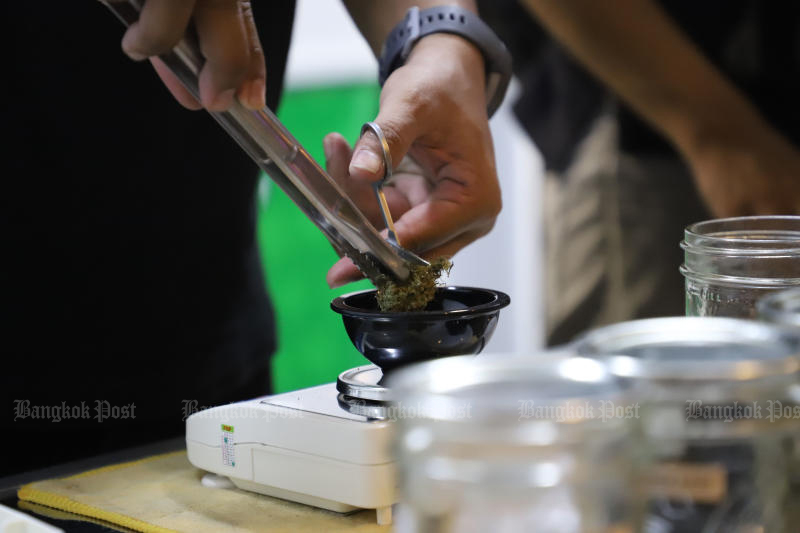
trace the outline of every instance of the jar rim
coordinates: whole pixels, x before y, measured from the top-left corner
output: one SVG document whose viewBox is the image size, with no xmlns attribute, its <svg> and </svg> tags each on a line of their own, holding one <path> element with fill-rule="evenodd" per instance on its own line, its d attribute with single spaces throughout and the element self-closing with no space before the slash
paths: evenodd
<svg viewBox="0 0 800 533">
<path fill-rule="evenodd" d="M 434 360 L 399 369 L 390 375 L 388 385 L 396 402 L 421 402 L 426 404 L 426 418 L 461 423 L 466 421 L 454 407 L 467 401 L 475 410 L 469 418 L 497 420 L 506 419 L 520 420 L 523 402 L 530 400 L 543 407 L 554 408 L 606 400 L 621 404 L 631 394 L 631 385 L 620 382 L 601 361 L 592 358 L 576 356 L 573 352 L 552 350 L 535 355 L 487 356 L 457 356 Z M 569 424 L 594 421 L 594 417 L 578 409 L 568 419 Z M 554 398 L 542 391 L 539 387 L 546 384 L 559 385 L 559 394 Z M 521 387 L 528 391 L 525 397 L 513 396 Z"/>
<path fill-rule="evenodd" d="M 693 249 L 711 254 L 776 255 L 800 255 L 800 216 L 782 215 L 737 217 L 707 220 L 691 224 L 685 228 L 685 237 L 681 245 L 684 250 Z"/>
<path fill-rule="evenodd" d="M 652 382 L 659 381 L 693 383 L 752 383 L 760 380 L 800 375 L 800 332 L 793 329 L 751 320 L 721 317 L 664 317 L 628 321 L 598 328 L 580 336 L 569 346 L 582 357 L 603 357 L 608 364 L 610 371 L 617 376 Z M 675 350 L 695 350 L 698 346 L 747 347 L 759 354 L 758 358 L 733 356 L 720 359 L 695 360 L 653 355 L 664 353 L 673 354 Z M 632 355 L 631 351 L 639 352 L 644 349 L 653 351 L 648 357 Z M 772 352 L 762 348 L 773 346 Z"/>
</svg>

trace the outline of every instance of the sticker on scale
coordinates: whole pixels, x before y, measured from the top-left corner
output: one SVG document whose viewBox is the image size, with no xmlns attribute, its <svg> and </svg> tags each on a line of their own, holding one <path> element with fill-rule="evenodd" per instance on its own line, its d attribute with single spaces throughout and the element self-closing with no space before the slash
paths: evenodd
<svg viewBox="0 0 800 533">
<path fill-rule="evenodd" d="M 221 424 L 221 439 L 222 461 L 225 466 L 235 467 L 234 434 L 234 427 L 231 425 Z"/>
</svg>

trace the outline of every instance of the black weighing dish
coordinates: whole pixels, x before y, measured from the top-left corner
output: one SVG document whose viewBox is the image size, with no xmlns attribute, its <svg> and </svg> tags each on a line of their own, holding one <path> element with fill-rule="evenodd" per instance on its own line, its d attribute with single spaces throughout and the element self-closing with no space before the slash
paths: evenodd
<svg viewBox="0 0 800 533">
<path fill-rule="evenodd" d="M 435 298 L 424 310 L 411 312 L 382 312 L 378 307 L 374 289 L 336 297 L 331 304 L 331 308 L 342 315 L 346 331 L 357 350 L 386 373 L 401 366 L 427 360 L 450 356 L 477 354 L 483 349 L 496 327 L 500 309 L 510 304 L 509 296 L 499 291 L 467 287 L 441 287 L 436 290 Z"/>
</svg>

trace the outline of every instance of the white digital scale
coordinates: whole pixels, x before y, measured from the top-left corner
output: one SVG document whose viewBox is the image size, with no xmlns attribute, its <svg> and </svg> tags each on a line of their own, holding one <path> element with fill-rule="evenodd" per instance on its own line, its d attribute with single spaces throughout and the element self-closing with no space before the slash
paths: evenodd
<svg viewBox="0 0 800 533">
<path fill-rule="evenodd" d="M 367 365 L 343 372 L 336 382 L 309 388 L 216 407 L 195 413 L 187 419 L 186 440 L 189 461 L 196 467 L 229 479 L 238 488 L 342 513 L 363 509 L 375 509 L 378 524 L 390 524 L 397 491 L 394 461 L 390 449 L 393 424 L 388 418 L 388 389 L 378 384 L 383 374 L 377 366 Z"/>
</svg>

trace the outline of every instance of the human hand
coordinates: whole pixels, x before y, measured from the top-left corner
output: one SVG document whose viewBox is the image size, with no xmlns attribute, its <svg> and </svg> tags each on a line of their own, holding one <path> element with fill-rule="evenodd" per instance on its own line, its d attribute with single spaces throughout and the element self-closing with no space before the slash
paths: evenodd
<svg viewBox="0 0 800 533">
<path fill-rule="evenodd" d="M 244 105 L 252 109 L 261 109 L 265 104 L 266 70 L 264 56 L 254 22 L 251 2 L 244 0 L 186 0 L 179 2 L 172 0 L 146 0 L 140 14 L 139 20 L 128 28 L 122 40 L 122 48 L 127 55 L 137 61 L 149 58 L 159 76 L 173 95 L 184 106 L 191 109 L 205 108 L 211 111 L 223 111 L 229 108 L 235 97 Z M 190 20 L 194 23 L 201 52 L 205 59 L 205 63 L 199 75 L 200 102 L 196 100 L 156 56 L 171 50 L 185 36 Z"/>
<path fill-rule="evenodd" d="M 394 220 L 397 237 L 401 245 L 429 259 L 452 255 L 468 244 L 489 232 L 501 207 L 501 199 L 486 111 L 483 59 L 479 51 L 460 37 L 444 34 L 434 34 L 418 41 L 406 63 L 388 78 L 381 93 L 380 110 L 376 120 L 386 136 L 393 162 L 401 162 L 384 191 Z M 371 133 L 364 134 L 352 151 L 340 134 L 327 135 L 324 142 L 328 170 L 378 229 L 384 227 L 371 184 L 384 176 L 382 151 L 376 137 Z M 328 271 L 327 281 L 332 288 L 362 278 L 361 274 L 348 258 L 342 258 Z"/>
<path fill-rule="evenodd" d="M 800 151 L 767 125 L 761 127 L 731 132 L 723 138 L 703 144 L 703 148 L 691 154 L 688 159 L 701 195 L 715 217 L 725 217 L 759 215 L 800 215 Z"/>
</svg>

